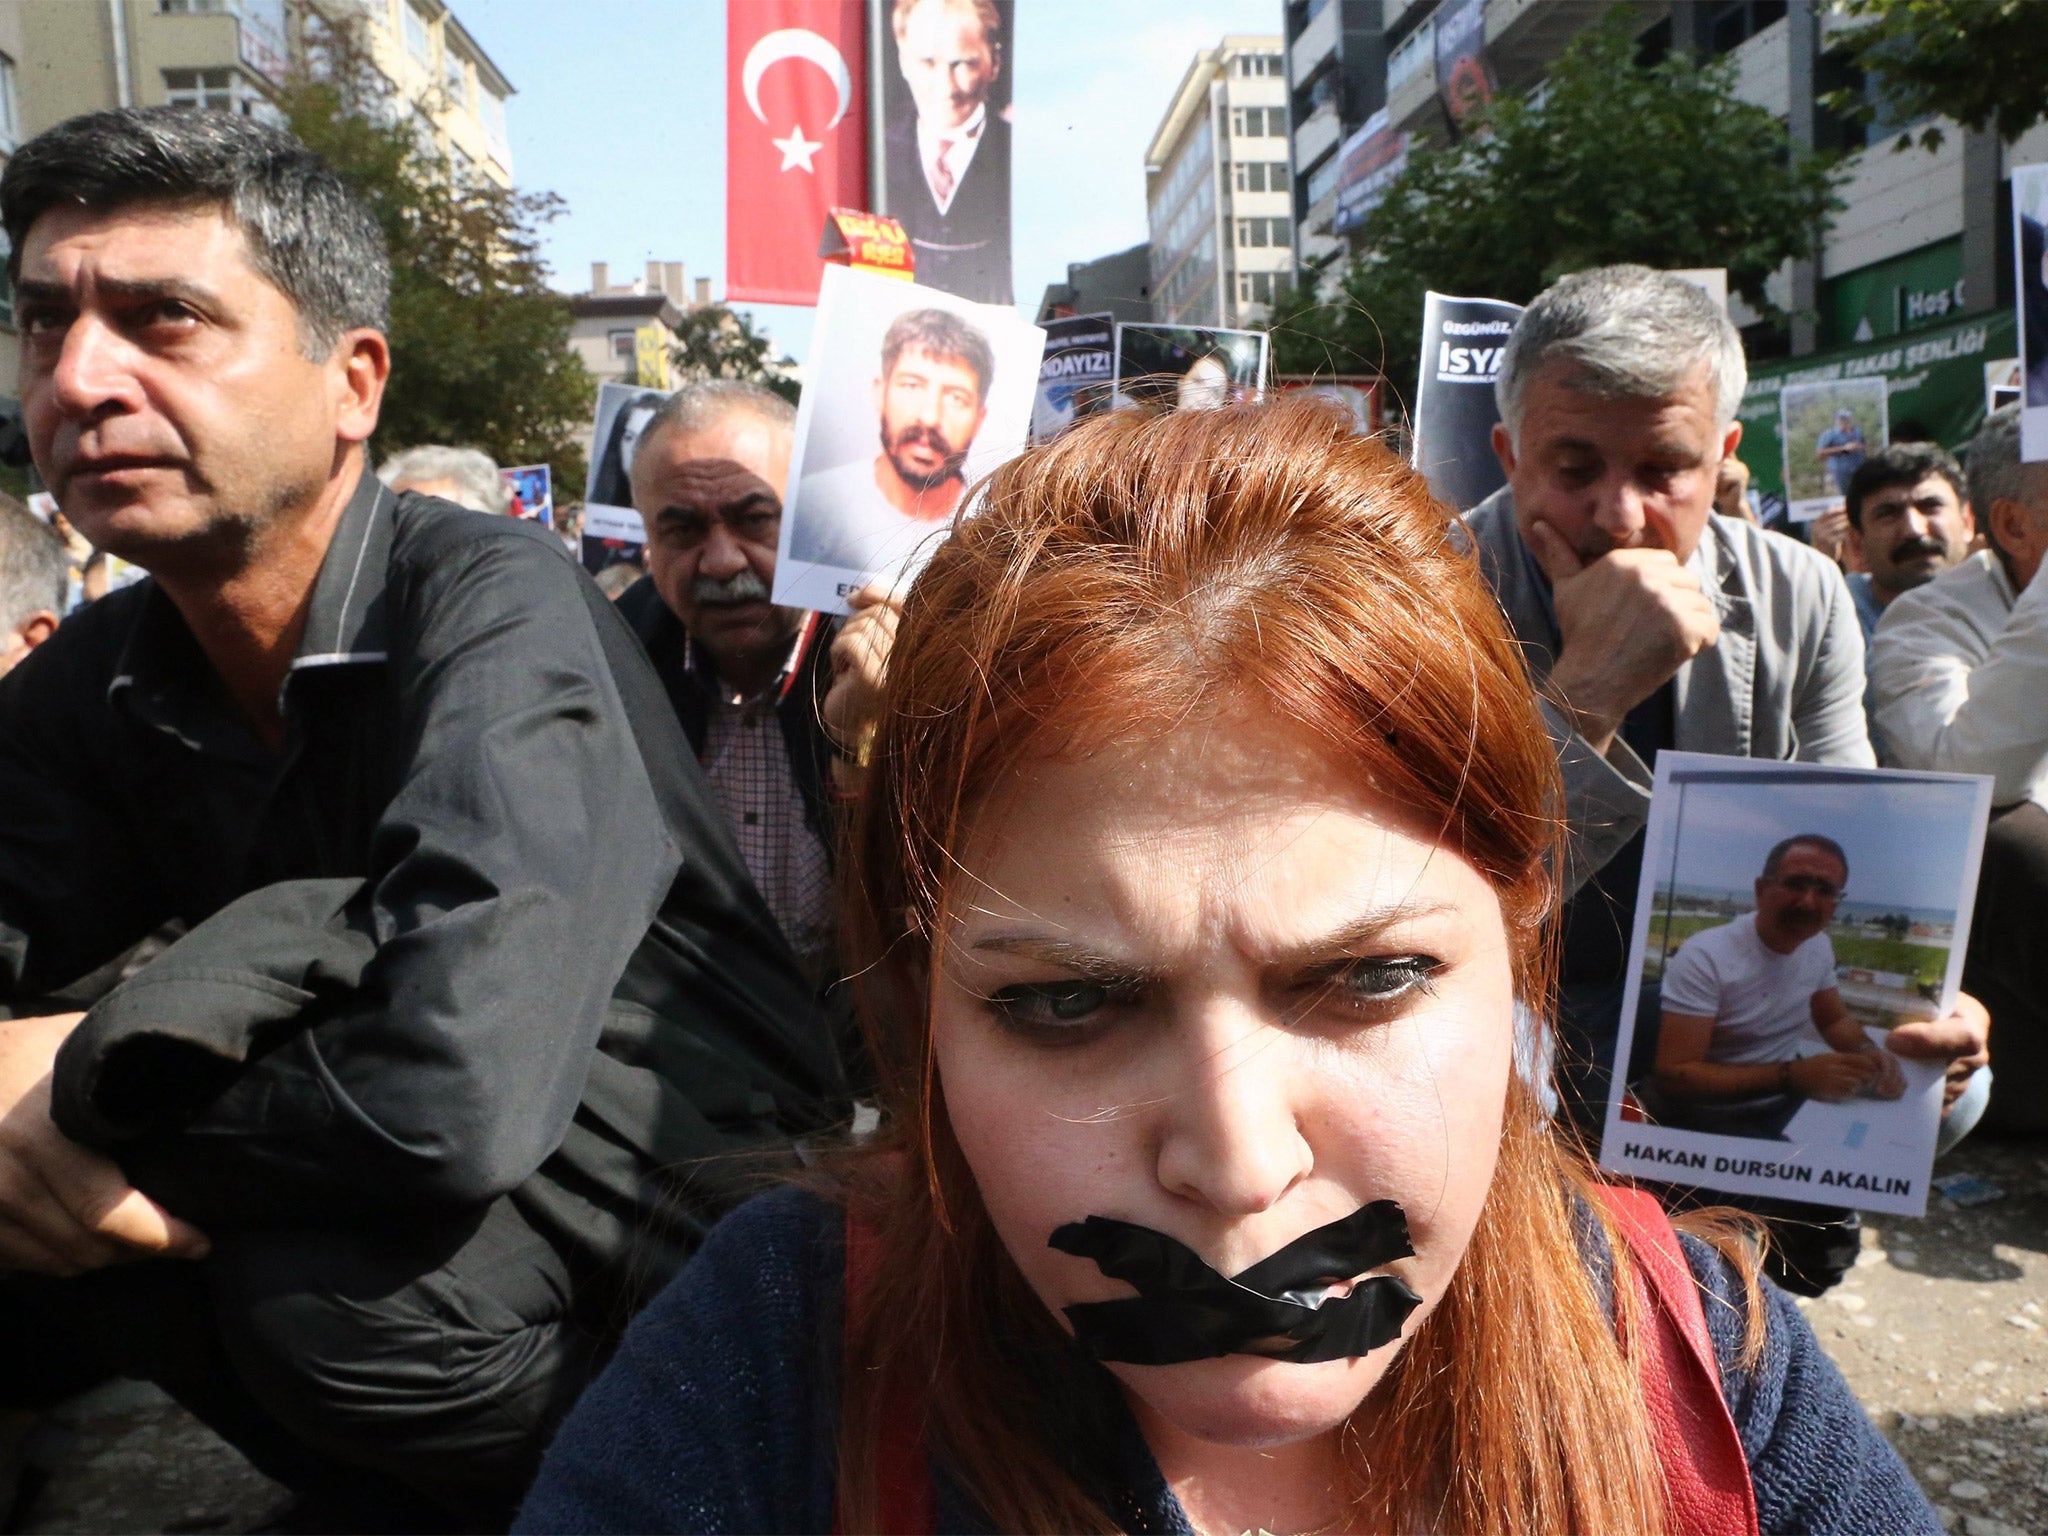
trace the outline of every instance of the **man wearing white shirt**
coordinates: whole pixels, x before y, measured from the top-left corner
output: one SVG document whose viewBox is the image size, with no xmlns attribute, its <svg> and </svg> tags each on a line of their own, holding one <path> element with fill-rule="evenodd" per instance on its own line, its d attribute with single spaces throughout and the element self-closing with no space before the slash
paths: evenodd
<svg viewBox="0 0 2048 1536">
<path fill-rule="evenodd" d="M 890 121 L 885 136 L 889 213 L 901 220 L 914 248 L 917 281 L 979 302 L 1011 304 L 1010 139 L 1008 122 L 990 107 L 989 94 L 1002 69 L 1001 15 L 991 0 L 895 0 L 891 18 L 898 65 L 916 107 L 915 117 Z"/>
<path fill-rule="evenodd" d="M 2036 1133 L 2048 1128 L 2048 830 L 2048 580 L 2040 577 L 2048 551 L 2048 463 L 2022 464 L 2019 454 L 2019 408 L 1994 412 L 1967 450 L 1968 490 L 1990 544 L 1935 580 L 1896 597 L 1878 625 L 1872 651 L 1873 723 L 1892 763 L 1909 768 L 1991 775 L 1994 813 L 1986 845 L 1963 985 L 1992 1011 L 1998 1076 L 1986 1125 Z"/>
</svg>

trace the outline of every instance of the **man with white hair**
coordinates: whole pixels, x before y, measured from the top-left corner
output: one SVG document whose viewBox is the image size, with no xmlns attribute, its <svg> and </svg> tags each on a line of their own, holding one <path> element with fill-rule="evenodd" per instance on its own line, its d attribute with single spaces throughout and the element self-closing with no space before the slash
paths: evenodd
<svg viewBox="0 0 2048 1536">
<path fill-rule="evenodd" d="M 16 499 L 0 493 L 0 675 L 6 674 L 57 629 L 65 603 L 69 580 L 69 555 L 63 540 Z"/>
<path fill-rule="evenodd" d="M 1997 1023 L 2001 1085 L 1994 1093 L 1987 1120 L 2001 1129 L 2038 1135 L 2048 1128 L 2048 617 L 2048 464 L 2020 461 L 2020 407 L 2010 406 L 1990 416 L 1967 450 L 1968 499 L 1981 518 L 1989 545 L 1891 601 L 1877 627 L 1870 662 L 1875 725 L 1891 760 L 1904 767 L 1991 775 L 1995 812 L 1987 835 L 1964 984 L 1985 1001 Z"/>
<path fill-rule="evenodd" d="M 436 497 L 479 512 L 502 514 L 507 511 L 508 495 L 497 463 L 477 448 L 422 445 L 388 456 L 378 470 L 379 477 L 396 494 L 411 492 Z"/>
<path fill-rule="evenodd" d="M 1660 748 L 1853 766 L 1875 766 L 1862 709 L 1863 638 L 1839 570 L 1811 548 L 1712 512 L 1718 470 L 1743 435 L 1735 414 L 1747 379 L 1740 339 L 1720 307 L 1689 281 L 1627 264 L 1567 276 L 1538 297 L 1517 321 L 1496 385 L 1501 418 L 1492 438 L 1509 483 L 1464 518 L 1484 569 L 1523 648 L 1560 753 L 1572 839 L 1558 1026 L 1564 1110 L 1589 1132 L 1601 1126 L 1614 1060 L 1654 759 Z M 1856 1256 L 1854 1214 L 1802 1206 L 1784 1244 L 1785 1273 L 1804 1290 L 1825 1289 Z M 1985 1055 L 1983 1010 L 1967 1003 L 1963 1014 L 1894 1032 L 1899 1051 L 1957 1061 L 1950 1101 Z M 1654 1031 L 1638 1031 L 1637 1052 L 1655 1052 Z"/>
</svg>

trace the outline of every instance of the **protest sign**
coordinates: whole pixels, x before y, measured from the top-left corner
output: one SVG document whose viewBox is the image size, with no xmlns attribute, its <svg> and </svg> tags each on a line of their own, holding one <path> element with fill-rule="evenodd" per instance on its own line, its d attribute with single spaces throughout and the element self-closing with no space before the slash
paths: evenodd
<svg viewBox="0 0 2048 1536">
<path fill-rule="evenodd" d="M 2018 323 L 2023 383 L 2021 406 L 2021 456 L 2024 461 L 2048 460 L 2048 164 L 2014 167 L 2011 174 Z"/>
<path fill-rule="evenodd" d="M 1484 50 L 1487 0 L 1449 0 L 1435 15 L 1435 58 L 1438 93 L 1454 130 L 1461 129 L 1472 111 L 1491 102 L 1495 89 L 1495 74 Z"/>
<path fill-rule="evenodd" d="M 1269 339 L 1266 332 L 1119 322 L 1115 328 L 1115 383 L 1117 404 L 1169 405 L 1175 408 L 1208 408 L 1256 398 L 1265 383 Z"/>
<path fill-rule="evenodd" d="M 643 522 L 631 503 L 630 470 L 640 434 L 666 395 L 661 391 L 614 383 L 599 385 L 585 494 L 582 543 L 583 564 L 594 572 L 620 559 L 636 559 L 646 540 Z"/>
<path fill-rule="evenodd" d="M 918 283 L 976 302 L 1007 305 L 1013 300 L 1012 247 L 1012 88 L 1018 69 L 1015 0 L 979 0 L 973 5 L 903 7 L 877 4 L 873 10 L 883 152 L 875 160 L 880 183 L 869 206 L 898 220 L 909 237 Z"/>
<path fill-rule="evenodd" d="M 776 604 L 846 613 L 846 596 L 864 584 L 906 582 L 949 528 L 967 487 L 1021 450 L 1027 438 L 1046 333 L 1005 307 L 976 304 L 920 285 L 837 266 L 826 270 L 797 419 L 773 595 Z"/>
<path fill-rule="evenodd" d="M 1658 756 L 1600 1166 L 1620 1173 L 1712 1189 L 1917 1216 L 1924 1212 L 1942 1096 L 1942 1066 L 1885 1051 L 1885 1034 L 1900 1023 L 1946 1016 L 1956 1006 L 1993 781 L 1981 776 L 1820 767 L 1666 751 Z"/>
<path fill-rule="evenodd" d="M 1883 449 L 1889 442 L 1888 390 L 1882 377 L 1862 377 L 1784 386 L 1779 395 L 1788 517 L 1794 522 L 1810 522 L 1843 501 L 1850 479 L 1867 457 Z"/>
<path fill-rule="evenodd" d="M 1105 313 L 1058 318 L 1043 323 L 1046 340 L 1032 416 L 1031 439 L 1034 443 L 1048 442 L 1076 421 L 1109 405 L 1115 378 L 1114 315 Z"/>
<path fill-rule="evenodd" d="M 500 473 L 508 495 L 507 511 L 510 515 L 552 527 L 554 523 L 551 466 L 543 464 L 502 468 Z"/>
<path fill-rule="evenodd" d="M 1339 149 L 1331 232 L 1344 233 L 1361 226 L 1372 209 L 1384 200 L 1391 185 L 1406 169 L 1410 145 L 1410 134 L 1389 129 L 1387 109 L 1381 107 Z"/>
<path fill-rule="evenodd" d="M 1415 402 L 1411 464 L 1427 478 L 1433 495 L 1462 513 L 1505 484 L 1505 473 L 1491 444 L 1492 427 L 1500 420 L 1494 387 L 1509 338 L 1522 307 L 1498 300 L 1449 296 L 1427 292 L 1421 340 L 1421 365 Z"/>
<path fill-rule="evenodd" d="M 915 279 L 914 259 L 906 232 L 898 220 L 857 210 L 836 207 L 829 212 L 821 237 L 818 254 L 825 262 L 907 280 Z"/>
<path fill-rule="evenodd" d="M 1987 414 L 2020 402 L 2024 392 L 2024 375 L 2018 357 L 1999 358 L 1984 364 L 1985 394 L 1985 409 Z"/>
</svg>

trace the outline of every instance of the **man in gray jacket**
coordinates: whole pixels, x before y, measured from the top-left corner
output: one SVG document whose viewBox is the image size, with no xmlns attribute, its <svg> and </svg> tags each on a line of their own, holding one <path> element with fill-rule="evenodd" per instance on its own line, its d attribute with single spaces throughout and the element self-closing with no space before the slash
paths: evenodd
<svg viewBox="0 0 2048 1536">
<path fill-rule="evenodd" d="M 1564 925 L 1559 1026 L 1560 1082 L 1566 1114 L 1591 1133 L 1602 1123 L 1614 1058 L 1654 757 L 1660 748 L 1851 766 L 1875 766 L 1862 709 L 1864 644 L 1850 595 L 1836 566 L 1808 547 L 1750 524 L 1711 515 L 1718 468 L 1742 437 L 1736 413 L 1747 379 L 1740 339 L 1725 315 L 1696 285 L 1642 266 L 1615 266 L 1568 276 L 1539 296 L 1516 324 L 1496 387 L 1502 420 L 1492 437 L 1509 483 L 1465 516 L 1479 558 L 1525 651 L 1559 749 L 1574 844 Z M 1964 1014 L 1896 1034 L 1902 1052 L 1957 1060 L 1954 1093 L 1984 1056 L 1983 1011 L 1968 1003 Z M 1803 1289 L 1825 1288 L 1837 1263 L 1853 1262 L 1856 1236 L 1849 1213 L 1820 1211 L 1832 1224 L 1799 1228 L 1818 1237 L 1786 1254 Z"/>
</svg>

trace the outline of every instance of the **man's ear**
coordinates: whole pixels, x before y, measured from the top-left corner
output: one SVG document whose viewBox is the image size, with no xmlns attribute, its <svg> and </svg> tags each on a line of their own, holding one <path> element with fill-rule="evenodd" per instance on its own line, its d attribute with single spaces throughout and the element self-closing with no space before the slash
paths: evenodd
<svg viewBox="0 0 2048 1536">
<path fill-rule="evenodd" d="M 337 341 L 329 362 L 337 397 L 337 436 L 345 443 L 364 443 L 374 434 L 380 413 L 382 396 L 392 367 L 388 340 L 379 332 L 367 327 L 350 330 Z"/>
<path fill-rule="evenodd" d="M 1515 472 L 1516 462 L 1515 445 L 1504 423 L 1496 422 L 1491 429 L 1491 444 L 1505 474 L 1511 478 Z"/>
<path fill-rule="evenodd" d="M 56 632 L 60 622 L 59 616 L 51 610 L 41 610 L 34 613 L 16 628 L 16 634 L 26 649 L 32 650 L 46 641 Z"/>
<path fill-rule="evenodd" d="M 1721 455 L 1724 459 L 1736 455 L 1743 433 L 1742 424 L 1738 421 L 1731 421 L 1726 429 L 1721 447 Z"/>
</svg>

